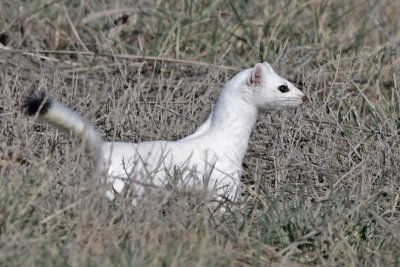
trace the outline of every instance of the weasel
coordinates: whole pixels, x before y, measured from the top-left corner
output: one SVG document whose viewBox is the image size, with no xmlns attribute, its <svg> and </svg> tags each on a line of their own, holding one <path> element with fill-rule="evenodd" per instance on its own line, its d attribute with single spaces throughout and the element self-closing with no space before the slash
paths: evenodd
<svg viewBox="0 0 400 267">
<path fill-rule="evenodd" d="M 187 184 L 210 190 L 216 198 L 226 198 L 233 202 L 237 201 L 240 195 L 240 182 L 242 171 L 242 162 L 246 152 L 251 132 L 257 118 L 259 111 L 268 111 L 290 109 L 296 108 L 308 100 L 305 94 L 288 81 L 278 75 L 268 63 L 257 63 L 253 68 L 241 71 L 228 81 L 222 90 L 216 104 L 205 122 L 192 134 L 178 141 L 152 141 L 136 143 L 114 142 L 106 142 L 102 140 L 98 131 L 78 114 L 57 101 L 44 95 L 31 95 L 26 98 L 23 105 L 28 115 L 37 115 L 39 119 L 49 123 L 61 129 L 67 133 L 71 133 L 80 137 L 88 143 L 89 148 L 99 153 L 99 169 L 108 171 L 107 181 L 112 185 L 112 189 L 105 194 L 108 198 L 113 199 L 116 193 L 121 193 L 128 181 L 137 185 L 139 192 L 143 192 L 144 185 L 148 184 L 159 187 L 164 187 L 174 183 L 178 185 Z M 175 177 L 178 170 L 179 176 L 177 182 Z"/>
</svg>

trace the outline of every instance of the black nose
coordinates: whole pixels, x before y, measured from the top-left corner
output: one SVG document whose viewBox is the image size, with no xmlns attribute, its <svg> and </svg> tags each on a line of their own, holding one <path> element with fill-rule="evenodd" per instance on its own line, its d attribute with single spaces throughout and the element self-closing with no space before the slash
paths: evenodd
<svg viewBox="0 0 400 267">
<path fill-rule="evenodd" d="M 307 101 L 308 100 L 307 96 L 303 96 L 302 99 L 303 103 Z"/>
</svg>

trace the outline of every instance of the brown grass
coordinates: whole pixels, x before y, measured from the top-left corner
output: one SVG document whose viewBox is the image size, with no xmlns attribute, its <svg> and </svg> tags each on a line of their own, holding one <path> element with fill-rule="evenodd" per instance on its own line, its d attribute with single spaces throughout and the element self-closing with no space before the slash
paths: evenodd
<svg viewBox="0 0 400 267">
<path fill-rule="evenodd" d="M 139 3 L 106 1 L 54 2 L 36 0 L 28 3 L 21 1 L 2 1 L 0 5 L 0 43 L 10 49 L 0 51 L 0 132 L 0 265 L 153 265 L 192 266 L 251 265 L 398 266 L 400 262 L 400 155 L 399 30 L 400 3 L 396 1 L 291 1 L 266 3 L 262 1 L 143 1 Z M 238 70 L 263 60 L 271 62 L 281 75 L 290 79 L 309 96 L 310 101 L 295 113 L 286 112 L 261 115 L 252 135 L 245 163 L 243 204 L 234 211 L 221 212 L 213 210 L 203 202 L 203 195 L 159 192 L 150 195 L 137 207 L 132 207 L 130 196 L 122 196 L 114 203 L 103 198 L 107 186 L 100 182 L 102 176 L 94 171 L 81 145 L 43 124 L 26 118 L 18 109 L 23 97 L 32 91 L 44 91 L 85 116 L 99 128 L 105 139 L 134 142 L 160 139 L 175 140 L 193 132 L 209 113 L 223 84 Z"/>
</svg>

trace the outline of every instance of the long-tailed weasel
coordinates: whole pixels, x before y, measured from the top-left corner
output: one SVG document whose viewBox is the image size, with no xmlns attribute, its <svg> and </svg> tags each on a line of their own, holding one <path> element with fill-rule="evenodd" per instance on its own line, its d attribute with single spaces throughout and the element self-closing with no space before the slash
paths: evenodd
<svg viewBox="0 0 400 267">
<path fill-rule="evenodd" d="M 88 143 L 89 147 L 99 152 L 99 169 L 107 171 L 108 175 L 107 181 L 112 184 L 113 190 L 106 193 L 109 198 L 113 198 L 116 192 L 121 193 L 127 182 L 136 183 L 141 193 L 145 184 L 149 184 L 159 187 L 168 186 L 176 176 L 176 171 L 179 170 L 179 181 L 175 181 L 177 185 L 184 183 L 202 187 L 206 186 L 217 197 L 224 196 L 232 201 L 236 201 L 240 195 L 240 180 L 242 172 L 242 162 L 246 152 L 250 135 L 259 111 L 268 111 L 295 108 L 307 101 L 307 97 L 290 82 L 276 74 L 270 65 L 266 62 L 257 64 L 252 68 L 244 70 L 236 75 L 224 86 L 217 102 L 207 120 L 191 135 L 177 141 L 152 141 L 137 143 L 111 142 L 104 142 L 97 131 L 78 114 L 55 100 L 42 95 L 32 95 L 27 97 L 23 105 L 29 116 L 38 113 L 39 118 L 69 133 L 79 136 Z"/>
</svg>

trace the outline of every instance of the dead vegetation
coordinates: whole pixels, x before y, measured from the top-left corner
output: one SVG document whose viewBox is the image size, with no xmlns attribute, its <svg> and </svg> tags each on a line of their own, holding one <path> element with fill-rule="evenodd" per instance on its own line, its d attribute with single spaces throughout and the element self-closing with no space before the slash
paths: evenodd
<svg viewBox="0 0 400 267">
<path fill-rule="evenodd" d="M 266 3 L 262 1 L 139 1 L 135 4 L 128 1 L 89 1 L 67 2 L 31 1 L 2 1 L 0 5 L 0 80 L 1 87 L 0 108 L 0 265 L 135 265 L 192 266 L 251 265 L 398 266 L 400 261 L 400 153 L 399 32 L 400 3 L 395 1 L 291 1 Z M 45 125 L 26 118 L 19 110 L 23 97 L 32 91 L 44 91 L 76 110 L 95 124 L 107 140 L 140 141 L 160 139 L 176 140 L 192 132 L 208 115 L 222 86 L 236 71 L 262 60 L 271 62 L 281 75 L 289 78 L 309 95 L 309 103 L 297 111 L 261 115 L 253 132 L 245 163 L 243 203 L 233 211 L 217 212 L 204 202 L 202 194 L 183 194 L 178 190 L 151 194 L 137 207 L 132 207 L 130 196 L 122 196 L 114 203 L 103 198 L 107 186 L 99 182 L 102 176 L 94 171 L 81 145 Z"/>
</svg>

